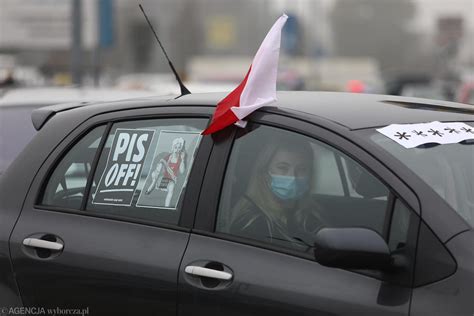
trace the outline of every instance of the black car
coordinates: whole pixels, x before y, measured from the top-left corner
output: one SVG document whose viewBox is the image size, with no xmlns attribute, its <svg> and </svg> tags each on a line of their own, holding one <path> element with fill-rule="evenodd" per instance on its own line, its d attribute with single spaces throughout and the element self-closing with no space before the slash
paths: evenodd
<svg viewBox="0 0 474 316">
<path fill-rule="evenodd" d="M 57 105 L 34 110 L 31 120 L 39 132 L 0 179 L 0 305 L 2 314 L 11 315 L 16 308 L 98 315 L 470 315 L 474 310 L 474 141 L 468 140 L 453 144 L 420 146 L 408 150 L 375 130 L 393 123 L 462 122 L 474 128 L 474 110 L 467 105 L 394 96 L 301 92 L 279 92 L 277 102 L 250 115 L 246 128 L 232 126 L 212 135 L 201 136 L 223 94 L 191 94 L 176 99 L 152 98 L 83 105 Z"/>
</svg>

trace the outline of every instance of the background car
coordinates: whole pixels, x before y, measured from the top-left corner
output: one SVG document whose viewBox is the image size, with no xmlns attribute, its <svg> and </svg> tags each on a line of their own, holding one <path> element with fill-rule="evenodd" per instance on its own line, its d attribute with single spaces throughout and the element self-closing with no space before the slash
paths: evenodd
<svg viewBox="0 0 474 316">
<path fill-rule="evenodd" d="M 474 82 L 465 82 L 461 87 L 459 93 L 459 98 L 458 102 L 470 104 L 474 105 Z"/>
<path fill-rule="evenodd" d="M 444 100 L 448 101 L 442 90 L 440 86 L 432 83 L 427 84 L 405 84 L 400 94 L 402 96 L 422 98 L 428 99 L 439 100 Z"/>
<path fill-rule="evenodd" d="M 278 102 L 252 113 L 245 129 L 232 126 L 212 135 L 201 136 L 223 94 L 195 94 L 177 98 L 159 97 L 73 106 L 62 105 L 40 108 L 33 113 L 33 124 L 41 130 L 0 179 L 0 236 L 1 306 L 28 306 L 86 309 L 89 314 L 192 315 L 348 315 L 466 315 L 472 313 L 474 284 L 474 220 L 472 140 L 446 145 L 425 145 L 408 150 L 375 130 L 393 123 L 462 122 L 474 129 L 472 107 L 448 102 L 390 96 L 337 93 L 278 92 Z M 278 201 L 267 191 L 273 186 L 268 167 L 277 155 L 269 155 L 266 149 L 285 142 L 299 148 L 304 146 L 314 158 L 307 160 L 293 156 L 281 168 L 308 175 L 303 204 L 287 204 L 286 223 L 268 220 L 277 214 L 262 215 L 276 208 L 269 201 Z M 237 212 L 243 204 L 262 212 L 242 216 Z M 246 219 L 237 233 L 232 226 L 236 219 Z M 299 169 L 294 161 L 306 161 L 305 168 Z M 263 186 L 254 179 L 263 174 Z M 309 206 L 297 210 L 292 205 Z"/>
<path fill-rule="evenodd" d="M 101 89 L 83 88 L 84 89 L 72 88 L 22 88 L 20 89 L 5 89 L 0 91 L 0 175 L 4 172 L 11 162 L 33 137 L 37 133 L 34 127 L 31 123 L 31 114 L 33 110 L 44 106 L 62 103 L 75 103 L 105 100 L 109 101 L 137 97 L 157 95 L 153 92 L 125 90 Z"/>
</svg>

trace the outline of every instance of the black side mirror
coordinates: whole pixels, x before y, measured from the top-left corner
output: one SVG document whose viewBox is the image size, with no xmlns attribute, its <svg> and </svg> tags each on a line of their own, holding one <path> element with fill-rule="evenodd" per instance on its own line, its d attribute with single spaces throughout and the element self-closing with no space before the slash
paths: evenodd
<svg viewBox="0 0 474 316">
<path fill-rule="evenodd" d="M 316 234 L 315 241 L 315 258 L 317 262 L 325 266 L 332 267 L 350 269 L 371 269 L 384 270 L 390 268 L 391 262 L 391 256 L 388 246 L 382 237 L 375 231 L 365 228 L 323 228 Z"/>
</svg>

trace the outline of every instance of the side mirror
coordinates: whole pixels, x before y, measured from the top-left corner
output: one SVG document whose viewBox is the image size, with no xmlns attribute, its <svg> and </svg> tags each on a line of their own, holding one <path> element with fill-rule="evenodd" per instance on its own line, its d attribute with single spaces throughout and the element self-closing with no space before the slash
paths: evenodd
<svg viewBox="0 0 474 316">
<path fill-rule="evenodd" d="M 391 267 L 391 256 L 388 246 L 382 237 L 375 231 L 365 228 L 323 228 L 316 234 L 315 241 L 315 258 L 317 262 L 325 266 L 332 267 L 350 269 L 372 269 L 383 270 Z"/>
</svg>

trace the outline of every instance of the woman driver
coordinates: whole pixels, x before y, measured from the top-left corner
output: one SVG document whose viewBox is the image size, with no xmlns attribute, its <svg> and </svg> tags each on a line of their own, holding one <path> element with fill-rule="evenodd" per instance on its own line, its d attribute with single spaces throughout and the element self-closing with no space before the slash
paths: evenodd
<svg viewBox="0 0 474 316">
<path fill-rule="evenodd" d="M 238 201 L 232 212 L 228 230 L 229 234 L 280 244 L 287 247 L 298 246 L 310 246 L 312 242 L 312 236 L 322 224 L 318 214 L 318 206 L 312 202 L 310 196 L 313 183 L 313 151 L 309 143 L 295 143 L 293 139 L 285 139 L 279 138 L 277 143 L 267 143 L 259 155 L 253 169 L 252 176 L 245 195 Z"/>
</svg>

